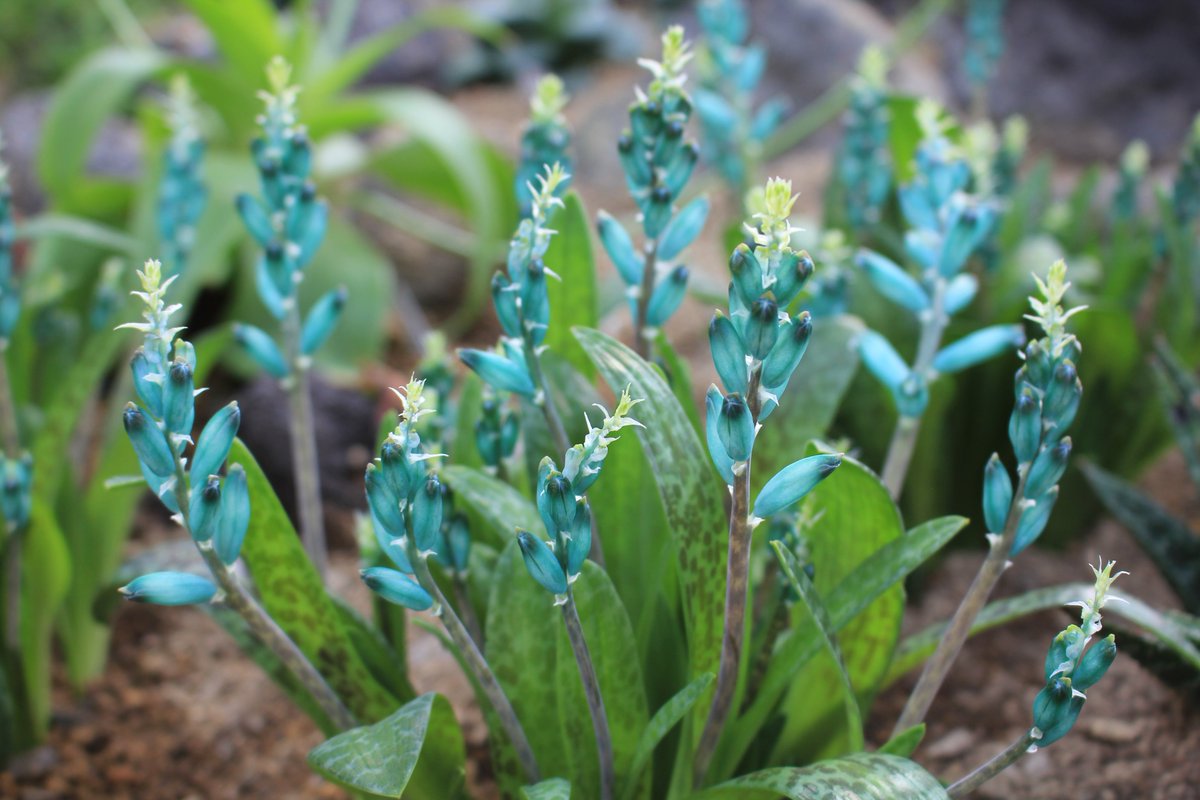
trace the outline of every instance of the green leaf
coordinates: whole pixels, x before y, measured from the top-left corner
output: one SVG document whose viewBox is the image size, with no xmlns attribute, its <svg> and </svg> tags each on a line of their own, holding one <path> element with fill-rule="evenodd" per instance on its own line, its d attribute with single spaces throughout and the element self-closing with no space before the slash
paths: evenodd
<svg viewBox="0 0 1200 800">
<path fill-rule="evenodd" d="M 397 700 L 374 679 L 360 657 L 345 629 L 339 612 L 325 591 L 321 578 L 311 564 L 287 515 L 254 457 L 240 440 L 235 440 L 229 456 L 229 464 L 240 463 L 246 471 L 251 501 L 252 514 L 241 555 L 251 573 L 265 609 L 311 661 L 356 718 L 371 721 L 381 719 L 395 708 Z"/>
<path fill-rule="evenodd" d="M 51 507 L 36 492 L 32 504 L 30 522 L 20 541 L 21 579 L 20 588 L 20 659 L 23 670 L 23 700 L 31 727 L 32 742 L 40 741 L 48 731 L 51 709 L 52 635 L 55 616 L 67 590 L 72 566 L 63 536 Z"/>
<path fill-rule="evenodd" d="M 43 186 L 57 208 L 71 208 L 84 183 L 84 173 L 93 141 L 105 122 L 119 111 L 137 87 L 167 63 L 165 58 L 159 51 L 147 49 L 115 48 L 99 51 L 85 60 L 56 88 L 43 126 L 37 161 L 38 174 Z"/>
<path fill-rule="evenodd" d="M 500 549 L 515 537 L 515 531 L 518 527 L 539 535 L 544 535 L 544 526 L 536 509 L 530 501 L 506 483 L 479 470 L 451 464 L 440 471 L 439 476 L 454 493 L 455 505 L 483 524 L 471 526 L 472 537 Z"/>
<path fill-rule="evenodd" d="M 135 258 L 143 255 L 143 246 L 140 241 L 117 230 L 85 218 L 61 214 L 43 214 L 25 221 L 16 227 L 16 235 L 18 239 L 37 239 L 55 237 L 63 237 Z"/>
<path fill-rule="evenodd" d="M 686 635 L 689 647 L 690 677 L 716 671 L 721 651 L 727 536 L 724 502 L 724 487 L 687 416 L 658 371 L 625 346 L 596 330 L 576 328 L 575 334 L 609 387 L 616 393 L 628 386 L 632 397 L 645 399 L 636 408 L 636 415 L 646 428 L 637 430 L 639 441 L 656 477 L 656 487 L 662 499 L 670 540 L 674 544 L 678 560 Z M 693 735 L 698 737 L 701 719 L 694 717 Z M 697 717 L 707 712 L 704 701 L 697 705 Z"/>
<path fill-rule="evenodd" d="M 414 699 L 386 718 L 372 725 L 353 729 L 332 738 L 314 748 L 308 756 L 308 763 L 315 771 L 343 788 L 375 798 L 425 798 L 439 800 L 460 796 L 464 780 L 465 749 L 461 733 L 449 703 L 441 696 L 430 693 Z"/>
<path fill-rule="evenodd" d="M 848 317 L 816 319 L 809 346 L 777 408 L 767 420 L 755 441 L 752 476 L 755 495 L 770 477 L 793 461 L 809 442 L 825 435 L 858 368 L 858 355 L 851 343 L 861 325 L 856 319 Z"/>
<path fill-rule="evenodd" d="M 1154 563 L 1180 599 L 1185 609 L 1194 614 L 1200 613 L 1200 539 L 1183 520 L 1174 517 L 1165 509 L 1135 487 L 1089 462 L 1081 462 L 1081 469 L 1102 503 L 1130 532 Z"/>
<path fill-rule="evenodd" d="M 909 758 L 923 740 L 926 730 L 926 723 L 920 723 L 896 734 L 883 745 L 877 752 L 889 754 L 905 758 Z"/>
<path fill-rule="evenodd" d="M 617 786 L 627 782 L 639 737 L 647 725 L 648 713 L 637 649 L 631 625 L 622 603 L 606 573 L 593 562 L 587 561 L 572 588 L 589 651 L 597 676 L 611 733 Z M 596 797 L 594 788 L 599 786 L 598 758 L 590 714 L 575 658 L 562 619 L 554 619 L 557 626 L 556 671 L 560 730 L 572 768 L 570 774 L 577 796 L 583 800 Z M 646 796 L 644 790 L 634 796 Z"/>
<path fill-rule="evenodd" d="M 799 569 L 794 556 L 778 540 L 771 543 L 786 579 L 805 605 L 819 633 L 824 647 L 831 655 L 841 687 L 850 747 L 854 751 L 863 750 L 862 716 L 850 677 L 827 611 L 808 575 Z"/>
<path fill-rule="evenodd" d="M 242 81 L 256 88 L 266 89 L 265 68 L 274 56 L 284 54 L 285 44 L 280 36 L 274 10 L 267 0 L 240 0 L 234 4 L 221 0 L 185 0 L 185 4 L 207 27 L 220 51 Z"/>
<path fill-rule="evenodd" d="M 354 608 L 339 598 L 331 597 L 340 616 L 343 628 L 366 666 L 376 681 L 402 702 L 412 700 L 416 695 L 405 673 L 403 660 L 384 637 L 380 630 L 376 628 Z"/>
<path fill-rule="evenodd" d="M 574 368 L 590 380 L 594 378 L 594 369 L 591 362 L 571 333 L 571 326 L 595 327 L 598 323 L 595 268 L 590 233 L 589 217 L 579 196 L 573 191 L 566 195 L 563 207 L 557 209 L 547 225 L 556 232 L 543 259 L 546 266 L 560 276 L 561 280 L 550 279 L 548 286 L 551 315 L 545 343 L 551 350 L 571 363 Z"/>
<path fill-rule="evenodd" d="M 837 633 L 887 590 L 896 585 L 945 545 L 969 521 L 961 517 L 944 517 L 927 522 L 911 530 L 902 538 L 890 541 L 858 566 L 827 595 L 825 604 L 830 616 L 832 630 Z M 721 768 L 710 774 L 730 775 L 778 705 L 782 696 L 791 688 L 796 674 L 820 649 L 819 633 L 808 623 L 780 642 L 772 658 L 766 675 L 748 709 L 731 726 L 725 742 L 720 748 L 715 764 Z"/>
<path fill-rule="evenodd" d="M 662 359 L 666 379 L 680 405 L 686 413 L 700 438 L 704 435 L 703 421 L 700 419 L 696 397 L 694 393 L 691 370 L 686 360 L 680 357 L 669 341 L 665 334 L 660 331 L 655 340 L 655 350 Z"/>
<path fill-rule="evenodd" d="M 1120 617 L 1140 626 L 1165 648 L 1173 652 L 1194 670 L 1200 670 L 1200 638 L 1192 628 L 1172 615 L 1158 610 L 1128 593 L 1112 590 L 1109 596 L 1119 601 L 1105 606 L 1105 613 Z M 972 635 L 1037 612 L 1060 607 L 1092 596 L 1094 587 L 1087 583 L 1073 583 L 1044 588 L 990 603 L 980 613 L 971 628 Z M 921 664 L 934 650 L 946 627 L 946 623 L 938 623 L 904 639 L 896 651 L 895 658 L 884 681 L 885 687 Z M 1048 642 L 1053 633 L 1047 633 Z"/>
<path fill-rule="evenodd" d="M 571 794 L 571 787 L 569 782 L 561 778 L 553 778 L 541 782 L 533 786 L 523 787 L 521 791 L 524 800 L 570 800 Z"/>
<path fill-rule="evenodd" d="M 626 800 L 633 797 L 643 770 L 658 746 L 674 726 L 682 720 L 713 681 L 714 677 L 712 673 L 706 673 L 687 685 L 660 707 L 651 719 L 639 738 L 622 796 Z"/>
<path fill-rule="evenodd" d="M 773 800 L 781 795 L 792 800 L 914 800 L 947 800 L 949 796 L 939 781 L 914 762 L 891 755 L 875 753 L 861 753 L 838 759 L 819 762 L 805 768 L 779 767 L 760 771 L 734 779 L 699 794 L 694 800 Z"/>
<path fill-rule="evenodd" d="M 812 516 L 821 515 L 813 527 L 805 532 L 815 570 L 815 583 L 832 614 L 834 593 L 857 567 L 891 542 L 906 537 L 900 515 L 883 484 L 868 468 L 851 458 L 844 458 L 840 468 L 807 496 L 804 507 Z M 808 760 L 861 750 L 858 735 L 829 720 L 847 700 L 841 696 L 842 681 L 836 663 L 821 659 L 792 674 L 792 684 L 778 712 L 786 719 L 773 752 L 774 763 L 794 763 L 801 754 Z M 903 586 L 898 582 L 883 592 L 849 622 L 837 626 L 838 639 L 848 673 L 859 696 L 869 698 L 884 675 L 899 636 L 904 604 Z M 792 614 L 793 627 L 799 627 L 809 615 L 797 607 Z M 808 454 L 818 452 L 810 446 Z"/>
</svg>

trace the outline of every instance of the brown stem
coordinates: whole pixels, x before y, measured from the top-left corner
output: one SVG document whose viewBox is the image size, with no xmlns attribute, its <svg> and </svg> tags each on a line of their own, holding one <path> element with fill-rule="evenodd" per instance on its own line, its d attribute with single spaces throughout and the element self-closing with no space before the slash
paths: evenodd
<svg viewBox="0 0 1200 800">
<path fill-rule="evenodd" d="M 650 343 L 646 333 L 646 321 L 650 298 L 655 286 L 658 244 L 657 237 L 647 241 L 645 248 L 645 255 L 642 280 L 639 290 L 634 335 L 634 350 L 643 360 L 648 360 L 650 356 Z"/>
<path fill-rule="evenodd" d="M 600 800 L 613 800 L 615 789 L 615 776 L 613 750 L 608 721 L 598 680 L 590 655 L 573 595 L 568 593 L 566 603 L 561 607 L 568 636 L 577 664 L 592 719 L 600 766 Z"/>
<path fill-rule="evenodd" d="M 309 558 L 324 580 L 327 570 L 326 540 L 320 490 L 319 469 L 309 371 L 308 357 L 301 353 L 301 321 L 298 298 L 294 296 L 284 323 L 283 335 L 290 372 L 284 383 L 289 402 L 289 428 L 292 450 L 294 482 L 301 538 Z"/>
<path fill-rule="evenodd" d="M 1029 752 L 1029 748 L 1036 743 L 1040 735 L 1035 735 L 1036 728 L 1031 728 L 1006 749 L 993 758 L 947 788 L 947 793 L 950 798 L 960 798 L 969 794 L 1006 768 L 1013 764 Z"/>
</svg>

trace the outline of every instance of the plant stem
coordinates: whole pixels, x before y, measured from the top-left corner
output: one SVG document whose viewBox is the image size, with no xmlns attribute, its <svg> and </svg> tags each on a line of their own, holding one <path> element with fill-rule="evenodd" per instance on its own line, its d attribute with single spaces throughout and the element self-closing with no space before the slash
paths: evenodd
<svg viewBox="0 0 1200 800">
<path fill-rule="evenodd" d="M 959 652 L 969 635 L 972 624 L 986 603 L 997 582 L 1009 564 L 1008 556 L 1015 538 L 1022 511 L 1026 476 L 1022 474 L 1015 491 L 1002 534 L 989 536 L 989 551 L 976 576 L 950 621 L 934 653 L 926 662 L 921 674 L 892 732 L 892 736 L 922 722 Z"/>
<path fill-rule="evenodd" d="M 298 298 L 294 297 L 284 321 L 283 335 L 290 372 L 285 382 L 289 403 L 289 429 L 292 448 L 295 494 L 302 541 L 309 558 L 324 580 L 327 569 L 326 541 L 320 490 L 319 468 L 309 374 L 309 360 L 300 350 L 301 322 Z"/>
<path fill-rule="evenodd" d="M 483 632 L 477 616 L 470 601 L 468 589 L 464 576 L 457 572 L 452 572 L 451 579 L 453 589 L 464 624 L 470 636 L 481 648 L 484 644 Z"/>
<path fill-rule="evenodd" d="M 947 788 L 947 792 L 950 798 L 960 798 L 969 794 L 1003 770 L 1013 764 L 1029 752 L 1029 748 L 1035 744 L 1040 736 L 1035 736 L 1035 728 L 1031 728 L 1006 749 L 993 758 Z"/>
<path fill-rule="evenodd" d="M 455 645 L 493 709 L 500 724 L 514 749 L 529 782 L 536 783 L 540 778 L 540 771 L 535 756 L 515 711 L 483 655 L 462 622 L 444 596 L 429 570 L 426 559 L 417 552 L 413 537 L 409 534 L 408 550 L 418 583 L 433 597 L 438 609 L 437 613 L 445 630 Z"/>
<path fill-rule="evenodd" d="M 561 453 L 565 453 L 571 446 L 565 428 L 549 390 L 541 364 L 537 349 L 531 338 L 526 337 L 524 344 L 525 357 L 528 370 L 533 383 L 538 393 L 534 400 L 535 404 L 540 407 L 544 415 L 556 449 Z"/>
<path fill-rule="evenodd" d="M 613 800 L 615 789 L 615 777 L 613 751 L 610 730 L 598 680 L 590 655 L 573 595 L 568 593 L 566 602 L 562 607 L 563 618 L 585 692 L 592 720 L 600 767 L 600 800 Z"/>
<path fill-rule="evenodd" d="M 217 555 L 210 542 L 198 543 L 198 549 L 220 590 L 219 601 L 239 615 L 259 642 L 269 649 L 294 676 L 312 697 L 322 711 L 339 730 L 347 730 L 356 726 L 357 722 L 317 669 L 295 643 L 241 583 L 235 574 Z M 176 455 L 176 499 L 184 526 L 189 515 L 188 483 L 181 459 Z"/>
<path fill-rule="evenodd" d="M 655 287 L 658 245 L 658 238 L 652 238 L 646 241 L 642 280 L 639 290 L 634 336 L 634 350 L 642 359 L 648 359 L 650 355 L 650 343 L 646 333 L 646 323 L 649 301 Z"/>
<path fill-rule="evenodd" d="M 14 459 L 20 456 L 20 441 L 16 415 L 16 409 L 7 367 L 7 355 L 9 343 L 7 339 L 0 339 L 0 443 L 7 458 Z"/>
<path fill-rule="evenodd" d="M 10 525 L 5 533 L 6 545 L 3 549 L 6 561 L 5 604 L 4 637 L 6 645 L 15 653 L 19 653 L 21 648 L 20 632 L 21 558 L 21 530 Z M 0 341 L 0 444 L 7 459 L 16 459 L 20 457 L 20 441 L 15 408 L 7 366 L 8 339 L 3 337 Z"/>
<path fill-rule="evenodd" d="M 906 476 L 915 448 L 921 424 L 921 417 L 900 416 L 891 440 L 881 476 L 883 482 L 893 500 L 898 500 L 902 492 Z M 912 369 L 924 382 L 932 379 L 932 362 L 937 353 L 948 319 L 944 311 L 945 280 L 939 276 L 935 278 L 930 307 L 921 318 L 921 330 L 916 357 Z"/>
<path fill-rule="evenodd" d="M 749 559 L 753 528 L 750 523 L 751 455 L 742 466 L 741 472 L 735 472 L 729 521 L 729 534 L 723 644 L 712 704 L 699 741 L 693 764 L 693 787 L 701 786 L 721 735 L 736 692 L 746 626 L 746 607 L 749 579 Z M 748 384 L 746 398 L 752 418 L 757 420 L 761 409 L 759 394 L 761 365 L 752 370 Z"/>
</svg>

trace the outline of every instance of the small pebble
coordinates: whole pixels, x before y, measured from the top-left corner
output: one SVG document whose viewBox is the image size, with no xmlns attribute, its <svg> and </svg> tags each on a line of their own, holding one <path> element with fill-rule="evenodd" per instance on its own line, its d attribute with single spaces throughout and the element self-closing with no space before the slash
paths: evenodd
<svg viewBox="0 0 1200 800">
<path fill-rule="evenodd" d="M 975 736 L 965 728 L 955 728 L 940 739 L 929 746 L 925 752 L 931 758 L 953 758 L 967 751 L 975 743 Z"/>
<path fill-rule="evenodd" d="M 1101 718 L 1089 719 L 1084 729 L 1088 736 L 1099 741 L 1114 744 L 1123 744 L 1131 742 L 1137 738 L 1140 732 L 1139 726 L 1134 723 L 1114 718 Z"/>
</svg>

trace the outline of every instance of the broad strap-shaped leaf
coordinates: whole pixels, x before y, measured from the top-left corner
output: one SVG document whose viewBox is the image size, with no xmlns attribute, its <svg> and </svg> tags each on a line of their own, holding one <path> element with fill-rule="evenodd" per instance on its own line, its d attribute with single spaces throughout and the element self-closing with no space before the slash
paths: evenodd
<svg viewBox="0 0 1200 800">
<path fill-rule="evenodd" d="M 44 738 L 50 721 L 51 693 L 52 639 L 55 615 L 67 591 L 72 564 L 61 532 L 51 507 L 35 493 L 31 510 L 30 523 L 21 540 L 21 568 L 19 633 L 20 645 L 18 656 L 22 670 L 22 695 L 31 730 L 22 732 L 31 739 L 21 743 L 28 746 Z"/>
<path fill-rule="evenodd" d="M 722 483 L 687 416 L 658 371 L 620 343 L 596 330 L 576 328 L 574 333 L 611 389 L 618 393 L 628 386 L 632 397 L 645 399 L 636 408 L 636 415 L 646 428 L 637 430 L 644 452 L 653 467 L 671 538 L 676 546 L 692 677 L 717 670 L 721 648 L 727 536 Z M 704 702 L 698 702 L 694 714 L 701 715 L 708 711 Z M 692 734 L 698 736 L 701 719 L 697 719 Z"/>
<path fill-rule="evenodd" d="M 795 556 L 786 549 L 779 540 L 771 543 L 785 578 L 807 608 L 821 638 L 823 646 L 830 654 L 841 686 L 849 739 L 851 748 L 855 750 L 863 749 L 862 716 L 850 677 L 827 611 L 812 581 L 796 562 Z"/>
<path fill-rule="evenodd" d="M 879 748 L 878 752 L 894 755 L 904 758 L 909 758 L 923 740 L 926 730 L 926 724 L 922 722 L 896 734 Z"/>
<path fill-rule="evenodd" d="M 902 538 L 891 541 L 863 562 L 827 595 L 825 604 L 835 633 L 843 628 L 875 599 L 904 578 L 933 555 L 967 524 L 966 518 L 950 516 L 932 520 L 911 530 Z M 808 624 L 792 633 L 777 646 L 766 675 L 748 709 L 731 724 L 727 744 L 719 749 L 716 763 L 722 770 L 716 774 L 729 775 L 777 707 L 781 698 L 791 687 L 795 674 L 820 650 L 819 636 L 812 624 Z"/>
<path fill-rule="evenodd" d="M 531 786 L 523 787 L 521 791 L 524 800 L 571 800 L 571 784 L 563 778 L 552 778 Z"/>
<path fill-rule="evenodd" d="M 231 4 L 217 0 L 185 0 L 185 4 L 205 25 L 222 54 L 239 78 L 249 86 L 259 85 L 265 68 L 272 57 L 285 52 L 286 45 L 280 35 L 276 13 L 268 0 L 252 0 Z"/>
<path fill-rule="evenodd" d="M 572 589 L 603 700 L 611 733 L 617 786 L 626 784 L 639 737 L 647 725 L 648 713 L 638 653 L 631 625 L 618 595 L 603 569 L 588 560 Z M 572 767 L 570 777 L 577 800 L 596 800 L 599 783 L 599 768 L 592 723 L 577 665 L 561 616 L 555 608 L 557 628 L 556 677 L 560 729 Z M 635 791 L 634 797 L 648 797 L 647 791 Z"/>
<path fill-rule="evenodd" d="M 1149 556 L 1180 599 L 1185 609 L 1194 614 L 1200 613 L 1200 537 L 1182 520 L 1176 518 L 1160 505 L 1131 484 L 1113 475 L 1091 462 L 1080 463 L 1082 471 L 1103 504 L 1130 532 Z"/>
<path fill-rule="evenodd" d="M 395 709 L 398 700 L 375 680 L 359 655 L 344 627 L 339 611 L 326 593 L 320 577 L 308 559 L 287 515 L 258 464 L 244 444 L 235 439 L 229 458 L 229 464 L 238 463 L 245 469 L 251 500 L 252 515 L 242 550 L 242 557 L 249 568 L 265 609 L 305 654 L 356 718 L 366 721 L 381 719 Z"/>
<path fill-rule="evenodd" d="M 655 349 L 662 361 L 667 381 L 681 406 L 688 416 L 698 436 L 703 436 L 704 428 L 699 412 L 694 392 L 691 370 L 686 359 L 680 357 L 664 333 L 660 331 L 655 341 Z"/>
<path fill-rule="evenodd" d="M 1105 613 L 1122 618 L 1142 627 L 1149 635 L 1166 649 L 1172 651 L 1194 670 L 1200 670 L 1200 624 L 1182 621 L 1175 615 L 1162 612 L 1128 593 L 1113 590 L 1109 596 L 1117 601 L 1105 606 Z M 1071 583 L 1035 590 L 988 604 L 980 613 L 970 630 L 973 635 L 1027 615 L 1059 607 L 1091 597 L 1095 587 L 1085 583 Z M 904 639 L 898 648 L 883 685 L 888 685 L 919 665 L 933 652 L 946 627 L 946 623 L 938 623 Z"/>
<path fill-rule="evenodd" d="M 556 232 L 543 259 L 546 266 L 560 276 L 561 280 L 550 279 L 547 286 L 551 311 L 549 327 L 545 341 L 549 349 L 568 361 L 580 373 L 590 380 L 594 377 L 594 367 L 571 333 L 571 326 L 595 327 L 598 322 L 598 310 L 595 268 L 591 243 L 589 218 L 582 201 L 574 191 L 565 196 L 563 206 L 555 211 L 547 226 Z"/>
<path fill-rule="evenodd" d="M 773 800 L 781 796 L 794 800 L 947 800 L 949 796 L 939 781 L 915 762 L 895 756 L 876 753 L 859 753 L 839 759 L 819 762 L 806 767 L 777 767 L 739 777 L 696 795 L 694 800 Z"/>
<path fill-rule="evenodd" d="M 451 464 L 438 472 L 442 480 L 453 492 L 456 508 L 466 512 L 481 523 L 471 527 L 472 537 L 500 549 L 509 541 L 514 539 L 516 527 L 540 535 L 544 534 L 544 526 L 536 509 L 530 501 L 509 485 L 495 477 L 476 469 Z"/>
<path fill-rule="evenodd" d="M 423 798 L 427 800 L 442 800 L 461 796 L 464 781 L 465 750 L 461 733 L 449 703 L 443 697 L 430 693 L 414 699 L 386 718 L 372 725 L 356 728 L 338 735 L 317 746 L 309 754 L 308 763 L 319 774 L 342 787 L 375 798 Z"/>
<path fill-rule="evenodd" d="M 622 795 L 625 800 L 632 798 L 641 776 L 643 770 L 658 746 L 674 726 L 680 722 L 695 704 L 714 679 L 713 673 L 706 673 L 687 685 L 660 707 L 650 720 L 638 741 L 634 756 Z"/>
</svg>

